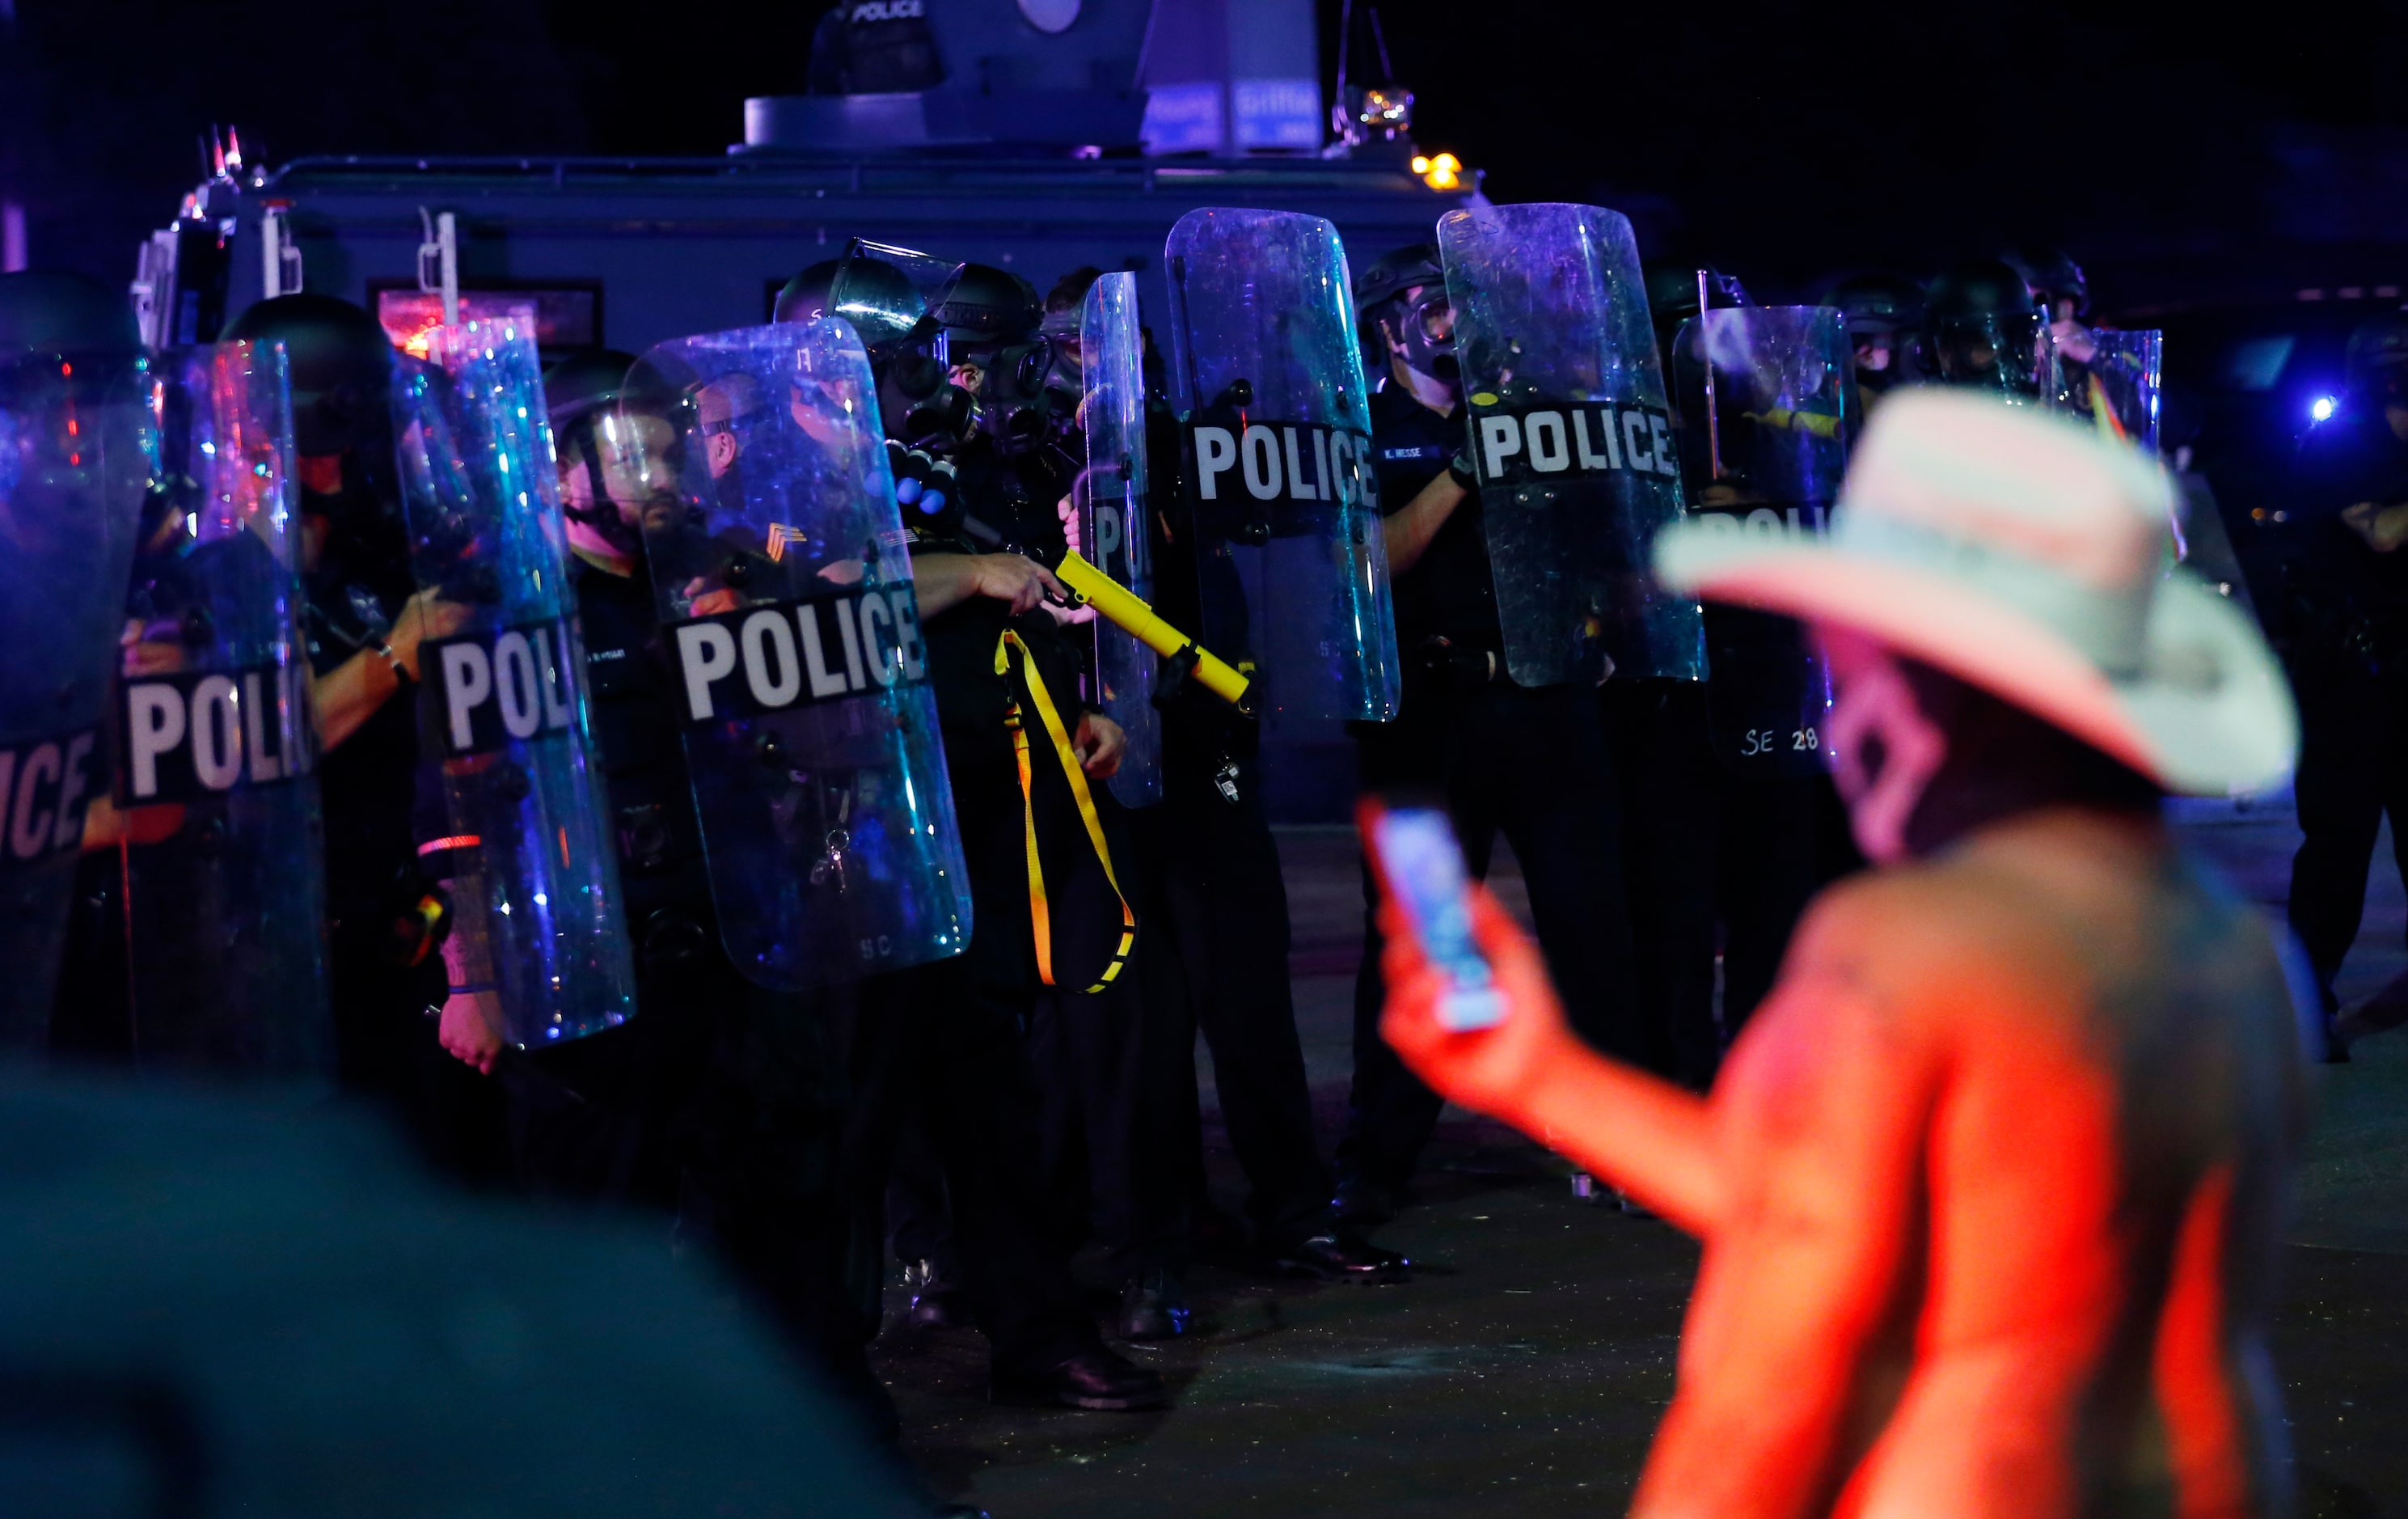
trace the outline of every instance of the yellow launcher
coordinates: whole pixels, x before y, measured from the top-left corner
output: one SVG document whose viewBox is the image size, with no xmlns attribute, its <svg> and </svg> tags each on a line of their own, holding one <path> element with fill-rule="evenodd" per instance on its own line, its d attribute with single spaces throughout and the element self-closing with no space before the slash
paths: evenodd
<svg viewBox="0 0 2408 1519">
<path fill-rule="evenodd" d="M 1165 658 L 1176 658 L 1192 649 L 1196 661 L 1193 676 L 1206 688 L 1241 711 L 1249 711 L 1249 677 L 1204 649 L 1155 614 L 1150 605 L 1074 552 L 1067 552 L 1054 570 L 1058 579 L 1100 615 L 1127 631 Z"/>
</svg>

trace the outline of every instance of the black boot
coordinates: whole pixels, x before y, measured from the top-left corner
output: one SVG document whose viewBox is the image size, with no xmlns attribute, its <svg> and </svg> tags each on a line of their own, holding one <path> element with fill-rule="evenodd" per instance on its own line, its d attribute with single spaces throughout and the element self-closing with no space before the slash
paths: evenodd
<svg viewBox="0 0 2408 1519">
<path fill-rule="evenodd" d="M 1183 1287 L 1177 1275 L 1166 1267 L 1151 1267 L 1124 1284 L 1118 1330 L 1123 1338 L 1134 1341 L 1168 1340 L 1182 1335 L 1189 1325 L 1190 1311 L 1184 1300 Z"/>
<path fill-rule="evenodd" d="M 910 1304 L 903 1316 L 905 1324 L 921 1328 L 954 1328 L 969 1326 L 971 1321 L 959 1282 L 935 1260 L 922 1260 L 906 1265 L 905 1284 L 912 1293 Z"/>
<path fill-rule="evenodd" d="M 1161 1377 L 1110 1350 L 1101 1348 L 1074 1356 L 1040 1372 L 1007 1372 L 997 1367 L 991 1379 L 991 1396 L 994 1401 L 1061 1406 L 1097 1410 L 1120 1411 L 1159 1409 L 1168 1405 L 1168 1392 Z"/>
<path fill-rule="evenodd" d="M 1372 1244 L 1352 1230 L 1342 1227 L 1299 1239 L 1273 1248 L 1273 1263 L 1281 1271 L 1325 1280 L 1344 1280 L 1369 1284 L 1395 1283 L 1411 1280 L 1411 1261 L 1401 1254 Z"/>
</svg>

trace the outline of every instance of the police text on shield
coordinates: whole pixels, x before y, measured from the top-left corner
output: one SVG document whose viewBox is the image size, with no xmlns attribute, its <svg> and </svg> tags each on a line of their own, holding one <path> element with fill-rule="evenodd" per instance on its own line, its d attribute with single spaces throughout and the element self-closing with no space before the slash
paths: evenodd
<svg viewBox="0 0 2408 1519">
<path fill-rule="evenodd" d="M 423 646 L 421 658 L 426 712 L 421 731 L 432 737 L 442 757 L 452 758 L 497 750 L 515 741 L 527 741 L 569 731 L 577 715 L 569 632 L 566 623 L 541 623 L 494 631 L 485 631 Z"/>
<path fill-rule="evenodd" d="M 1513 408 L 1480 407 L 1475 397 L 1471 426 L 1475 471 L 1484 485 L 1520 485 L 1625 473 L 1678 478 L 1679 467 L 1669 415 L 1660 409 L 1605 402 L 1582 402 Z"/>
<path fill-rule="evenodd" d="M 245 786 L 273 784 L 304 775 L 313 767 L 307 716 L 308 673 L 299 665 L 212 673 L 176 673 L 126 680 L 120 687 L 118 800 L 130 805 L 189 802 Z"/>
<path fill-rule="evenodd" d="M 93 769 L 99 734 L 94 729 L 50 738 L 29 740 L 10 748 L 0 748 L 0 861 L 9 865 L 29 864 L 81 846 L 85 810 L 93 795 Z"/>
<path fill-rule="evenodd" d="M 1204 500 L 1252 499 L 1258 501 L 1330 502 L 1350 507 L 1377 499 L 1371 483 L 1369 439 L 1361 433 L 1317 424 L 1250 423 L 1240 429 L 1211 425 L 1197 425 L 1189 430 L 1198 497 Z"/>
<path fill-rule="evenodd" d="M 692 723 L 753 716 L 923 682 L 926 678 L 925 649 L 920 633 L 916 598 L 910 582 L 901 581 L 811 600 L 771 602 L 671 625 L 670 636 Z"/>
</svg>

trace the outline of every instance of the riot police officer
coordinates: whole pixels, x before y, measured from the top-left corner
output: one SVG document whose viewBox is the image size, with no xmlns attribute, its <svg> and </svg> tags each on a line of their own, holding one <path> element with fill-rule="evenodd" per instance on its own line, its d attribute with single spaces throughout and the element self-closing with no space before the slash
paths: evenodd
<svg viewBox="0 0 2408 1519">
<path fill-rule="evenodd" d="M 253 304 L 226 328 L 225 339 L 283 342 L 290 363 L 307 637 L 322 757 L 319 773 L 326 851 L 329 983 L 342 1082 L 395 1104 L 439 1162 L 472 1174 L 488 1175 L 498 1159 L 498 1111 L 492 1093 L 442 1058 L 423 1009 L 443 1000 L 443 968 L 436 945 L 446 905 L 419 863 L 411 822 L 419 749 L 414 697 L 421 679 L 420 646 L 458 630 L 466 609 L 414 586 L 394 474 L 390 403 L 394 350 L 381 326 L 365 309 L 328 295 L 303 292 Z"/>
<path fill-rule="evenodd" d="M 1915 383 L 1920 378 L 1916 348 L 1923 299 L 1921 285 L 1905 276 L 1877 271 L 1859 274 L 1839 282 L 1827 292 L 1821 303 L 1842 311 L 1854 351 L 1854 373 L 1857 394 L 1865 410 L 1896 388 Z"/>
<path fill-rule="evenodd" d="M 834 306 L 866 339 L 890 440 L 954 455 L 938 511 L 906 509 L 922 634 L 942 733 L 945 763 L 974 905 L 967 953 L 877 977 L 862 986 L 849 1061 L 855 1103 L 844 1165 L 857 1219 L 878 1220 L 906 1122 L 917 1108 L 942 1172 L 969 1314 L 989 1338 L 996 1396 L 1109 1410 L 1159 1406 L 1168 1398 L 1160 1377 L 1105 1348 L 1084 1310 L 1050 1222 L 1036 1146 L 1042 1103 L 1025 1034 L 1043 986 L 1026 845 L 1034 802 L 1021 781 L 1024 743 L 1033 782 L 1045 765 L 1102 777 L 1118 762 L 1122 734 L 1102 714 L 1079 709 L 1077 671 L 1041 601 L 1069 598 L 1051 573 L 1003 536 L 1060 528 L 1052 502 L 1020 472 L 1025 463 L 1047 481 L 1045 461 L 1001 445 L 1017 389 L 999 380 L 978 411 L 966 405 L 1038 322 L 1035 295 L 1008 272 L 970 266 L 924 296 L 878 259 L 848 258 L 838 271 L 804 270 L 780 303 L 782 319 L 808 319 Z M 962 346 L 952 376 L 928 372 L 929 339 L 949 325 Z M 1062 901 L 1045 927 L 1049 955 L 1067 921 L 1094 921 Z M 1059 753 L 1036 708 L 1040 686 L 1065 727 Z M 879 1324 L 875 1299 L 864 1303 L 864 1337 Z M 1044 435 L 1023 433 L 1014 441 L 1046 445 Z M 1067 880 L 1049 872 L 1049 890 L 1062 892 Z"/>
<path fill-rule="evenodd" d="M 688 766 L 679 735 L 676 675 L 663 639 L 645 563 L 644 513 L 666 496 L 655 467 L 674 447 L 676 398 L 628 391 L 632 356 L 602 350 L 562 361 L 545 375 L 599 763 L 606 778 L 625 920 L 636 952 L 638 1017 L 619 1026 L 502 1063 L 521 1183 L 536 1193 L 675 1209 L 681 1238 L 710 1242 L 778 1319 L 798 1347 L 876 1427 L 893 1430 L 895 1411 L 867 1367 L 853 1317 L 861 1284 L 838 1170 L 845 1086 L 828 999 L 779 993 L 744 977 L 730 960 L 718 929 Z M 502 1052 L 497 1032 L 460 998 L 446 1005 L 444 1041 L 461 1060 L 493 1072 Z"/>
<path fill-rule="evenodd" d="M 1137 954 L 1134 1015 L 1142 1028 L 1141 1137 L 1131 1217 L 1142 1237 L 1125 1260 L 1121 1330 L 1131 1338 L 1172 1338 L 1188 1325 L 1183 1272 L 1218 1221 L 1206 1192 L 1195 1049 L 1199 1032 L 1211 1054 L 1221 1114 L 1247 1185 L 1245 1238 L 1227 1253 L 1285 1274 L 1331 1281 L 1401 1281 L 1411 1263 L 1337 1219 L 1332 1175 L 1318 1148 L 1289 975 L 1289 904 L 1264 801 L 1260 723 L 1184 676 L 1155 671 L 1149 702 L 1158 717 L 1158 801 L 1125 809 L 1128 871 L 1144 931 Z M 1143 456 L 1143 497 L 1113 503 L 1124 532 L 1143 537 L 1123 554 L 1092 541 L 1082 551 L 1115 576 L 1140 563 L 1152 566 L 1149 589 L 1161 615 L 1182 632 L 1204 626 L 1194 491 L 1183 478 L 1178 419 L 1165 392 L 1163 368 L 1126 291 L 1126 321 L 1112 324 L 1101 300 L 1084 301 L 1095 330 L 1082 332 L 1090 432 L 1135 422 L 1119 445 Z M 1086 269 L 1056 288 L 1082 298 L 1099 277 Z M 1118 471 L 1091 445 L 1088 467 L 1098 478 Z M 1132 392 L 1142 399 L 1107 417 Z M 1108 498 L 1120 486 L 1090 484 Z M 1075 319 L 1081 300 L 1064 300 Z"/>
<path fill-rule="evenodd" d="M 1526 687 L 1511 679 L 1474 473 L 1462 455 L 1467 433 L 1451 304 L 1437 249 L 1427 245 L 1395 251 L 1365 270 L 1353 290 L 1361 326 L 1385 352 L 1384 371 L 1371 398 L 1372 453 L 1395 596 L 1404 688 L 1395 722 L 1355 725 L 1362 785 L 1372 791 L 1431 791 L 1444 796 L 1474 874 L 1483 874 L 1498 833 L 1509 839 L 1527 884 L 1540 937 L 1577 1030 L 1598 1046 L 1638 1059 L 1640 1040 L 1613 776 L 1595 692 L 1577 684 Z M 1347 1132 L 1337 1153 L 1340 1216 L 1369 1222 L 1395 1212 L 1442 1105 L 1398 1062 L 1377 1033 L 1384 995 L 1375 890 L 1366 875 L 1367 940 L 1355 994 L 1354 1071 Z"/>
<path fill-rule="evenodd" d="M 1925 296 L 1922 366 L 1925 375 L 1941 383 L 1988 390 L 2010 401 L 2024 404 L 2057 404 L 2064 390 L 2046 314 L 2040 310 L 2021 272 L 2000 260 L 1973 260 L 1952 267 L 1929 283 Z"/>
<path fill-rule="evenodd" d="M 2346 1049 L 2330 1032 L 2338 1005 L 2332 986 L 2361 922 L 2370 863 L 2382 819 L 2389 815 L 2403 872 L 2408 865 L 2408 791 L 2396 759 L 2408 738 L 2408 558 L 2399 551 L 2408 540 L 2408 313 L 2391 312 L 2360 325 L 2347 341 L 2345 391 L 2340 407 L 2303 438 L 2286 492 L 2289 550 L 2275 614 L 2303 725 L 2295 795 L 2303 840 L 2293 863 L 2288 915 L 2315 977 L 2325 1020 L 2328 1059 L 2346 1059 Z"/>
</svg>

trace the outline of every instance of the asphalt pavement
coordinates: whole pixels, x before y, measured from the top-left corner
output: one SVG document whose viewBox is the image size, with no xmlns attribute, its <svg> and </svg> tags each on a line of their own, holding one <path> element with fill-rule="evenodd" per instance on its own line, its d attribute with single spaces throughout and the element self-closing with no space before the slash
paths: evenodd
<svg viewBox="0 0 2408 1519">
<path fill-rule="evenodd" d="M 1450 1108 L 1425 1166 L 1418 1204 L 1378 1236 L 1418 1262 L 1412 1283 L 1372 1288 L 1271 1280 L 1227 1264 L 1200 1266 L 1189 1281 L 1201 1329 L 1168 1346 L 1131 1348 L 1176 1388 L 1169 1411 L 1123 1415 L 996 1407 L 984 1400 L 984 1346 L 973 1331 L 887 1332 L 878 1360 L 904 1414 L 909 1450 L 941 1492 L 985 1505 L 998 1519 L 1134 1515 L 1158 1519 L 1254 1512 L 1388 1519 L 1475 1513 L 1594 1516 L 1620 1512 L 1672 1386 L 1681 1315 L 1698 1258 L 1695 1245 L 1667 1225 L 1573 1197 L 1565 1163 L 1507 1130 Z M 2360 1039 L 2350 1065 L 2318 1068 L 2320 1121 L 2299 1182 L 2276 1350 L 2301 1481 L 2303 1516 L 2408 1515 L 2408 1445 L 2391 1423 L 2408 1413 L 2408 1029 Z M 1292 970 L 1325 1151 L 1342 1116 L 1362 904 L 1352 829 L 1283 829 L 1280 840 L 1296 931 Z M 2297 828 L 2281 802 L 2248 809 L 2192 807 L 2183 828 L 2246 892 L 2279 919 Z M 2408 969 L 2408 904 L 2382 846 L 2364 929 L 2341 985 L 2346 1004 Z M 1234 1213 L 1243 1194 L 1224 1136 L 1207 1118 L 1216 1200 Z M 1494 884 L 1518 906 L 1519 880 L 1505 859 Z M 1110 1314 L 1109 1284 L 1091 1270 L 1098 1315 Z"/>
</svg>

